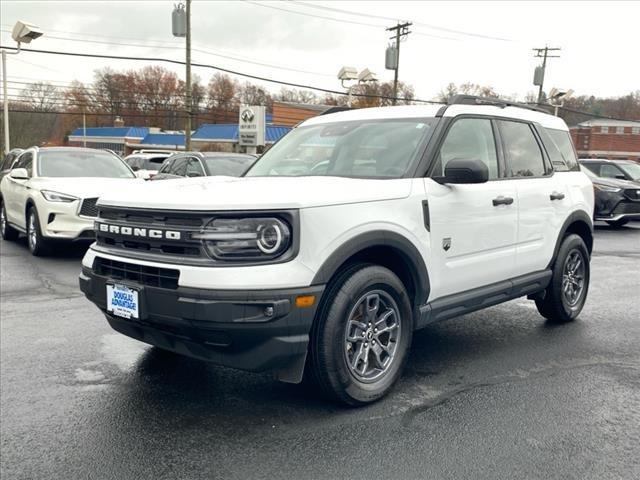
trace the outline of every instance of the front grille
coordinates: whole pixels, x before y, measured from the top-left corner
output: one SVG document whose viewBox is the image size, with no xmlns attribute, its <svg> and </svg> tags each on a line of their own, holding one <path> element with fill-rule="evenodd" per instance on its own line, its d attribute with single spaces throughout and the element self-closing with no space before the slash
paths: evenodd
<svg viewBox="0 0 640 480">
<path fill-rule="evenodd" d="M 80 210 L 79 215 L 89 217 L 98 217 L 98 210 L 97 205 L 98 198 L 88 198 L 83 200 Z"/>
<path fill-rule="evenodd" d="M 196 260 L 206 258 L 201 241 L 191 239 L 191 233 L 200 230 L 207 220 L 201 214 L 148 211 L 104 208 L 100 208 L 98 224 L 104 223 L 121 227 L 127 227 L 141 233 L 140 235 L 133 234 L 127 235 L 110 231 L 97 230 L 96 235 L 97 243 L 106 247 L 125 250 L 133 252 L 191 258 Z M 152 238 L 142 231 L 147 232 L 153 230 L 180 232 L 180 239 L 166 238 Z"/>
<path fill-rule="evenodd" d="M 134 264 L 98 257 L 94 260 L 94 272 L 98 275 L 107 277 L 113 280 L 129 280 L 147 286 L 171 289 L 178 289 L 179 270 L 174 269 L 160 268 Z"/>
<path fill-rule="evenodd" d="M 625 201 L 619 203 L 613 211 L 613 215 L 624 214 L 640 214 L 640 202 L 623 202 Z"/>
<path fill-rule="evenodd" d="M 636 188 L 632 189 L 625 189 L 624 194 L 628 199 L 636 201 L 640 201 L 640 188 Z"/>
</svg>

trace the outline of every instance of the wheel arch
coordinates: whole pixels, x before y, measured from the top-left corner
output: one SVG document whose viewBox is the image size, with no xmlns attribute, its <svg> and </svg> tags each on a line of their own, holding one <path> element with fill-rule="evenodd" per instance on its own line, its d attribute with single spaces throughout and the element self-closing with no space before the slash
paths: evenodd
<svg viewBox="0 0 640 480">
<path fill-rule="evenodd" d="M 579 210 L 570 214 L 568 218 L 565 221 L 561 228 L 554 248 L 553 255 L 549 263 L 548 268 L 552 267 L 557 257 L 560 246 L 567 234 L 576 234 L 582 238 L 590 255 L 593 250 L 593 222 L 591 217 L 583 210 Z"/>
<path fill-rule="evenodd" d="M 324 262 L 313 278 L 312 285 L 329 283 L 333 278 L 347 267 L 355 263 L 370 263 L 380 265 L 390 269 L 398 276 L 405 286 L 410 296 L 412 306 L 418 306 L 426 303 L 430 290 L 430 283 L 427 269 L 424 261 L 415 245 L 406 238 L 397 233 L 384 230 L 376 230 L 357 235 L 337 248 Z"/>
</svg>

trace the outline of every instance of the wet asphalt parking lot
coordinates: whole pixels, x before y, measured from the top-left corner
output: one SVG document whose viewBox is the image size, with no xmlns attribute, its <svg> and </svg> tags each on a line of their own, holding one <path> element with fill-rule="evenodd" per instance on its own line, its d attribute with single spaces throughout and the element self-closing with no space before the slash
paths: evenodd
<svg viewBox="0 0 640 480">
<path fill-rule="evenodd" d="M 325 402 L 309 387 L 277 383 L 268 376 L 235 371 L 167 353 L 112 332 L 99 311 L 80 294 L 76 281 L 84 248 L 65 249 L 52 258 L 32 258 L 23 239 L 17 243 L 0 242 L 1 285 L 0 312 L 0 477 L 4 479 L 183 479 L 370 478 L 479 479 L 483 478 L 640 479 L 640 222 L 621 229 L 596 228 L 589 299 L 578 321 L 557 327 L 547 324 L 530 301 L 522 299 L 431 326 L 416 334 L 405 374 L 390 396 L 371 406 L 355 410 Z"/>
</svg>

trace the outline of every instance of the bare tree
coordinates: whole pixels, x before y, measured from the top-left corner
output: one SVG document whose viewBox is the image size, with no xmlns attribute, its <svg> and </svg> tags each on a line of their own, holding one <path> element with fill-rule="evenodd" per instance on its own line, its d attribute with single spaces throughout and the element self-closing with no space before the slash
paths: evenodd
<svg viewBox="0 0 640 480">
<path fill-rule="evenodd" d="M 31 110 L 43 112 L 48 112 L 56 110 L 56 108 L 61 106 L 58 88 L 50 83 L 40 82 L 30 84 L 27 88 L 23 89 L 20 95 L 20 102 L 27 108 Z"/>
</svg>

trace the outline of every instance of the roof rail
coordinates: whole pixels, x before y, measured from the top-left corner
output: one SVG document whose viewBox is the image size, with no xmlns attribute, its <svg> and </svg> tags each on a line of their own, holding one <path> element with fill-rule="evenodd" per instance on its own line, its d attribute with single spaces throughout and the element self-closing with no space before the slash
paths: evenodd
<svg viewBox="0 0 640 480">
<path fill-rule="evenodd" d="M 470 95 L 456 95 L 448 101 L 448 105 L 488 105 L 497 106 L 501 108 L 510 107 L 508 106 L 521 108 L 548 114 L 549 112 L 539 107 L 533 105 L 511 101 L 494 97 L 481 97 Z"/>
<path fill-rule="evenodd" d="M 320 116 L 339 112 L 344 111 L 352 110 L 353 108 L 352 107 L 344 106 L 333 106 L 319 114 Z"/>
</svg>

